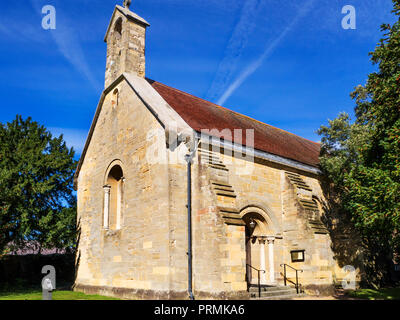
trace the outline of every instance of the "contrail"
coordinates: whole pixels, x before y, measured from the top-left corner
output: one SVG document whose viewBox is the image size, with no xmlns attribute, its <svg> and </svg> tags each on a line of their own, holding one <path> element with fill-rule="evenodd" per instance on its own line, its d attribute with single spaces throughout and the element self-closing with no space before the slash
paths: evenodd
<svg viewBox="0 0 400 320">
<path fill-rule="evenodd" d="M 76 33 L 68 24 L 65 18 L 62 25 L 58 24 L 56 30 L 49 30 L 56 44 L 59 51 L 70 64 L 80 73 L 85 77 L 96 91 L 100 91 L 102 87 L 92 73 L 87 62 L 81 46 L 75 35 Z M 31 4 L 38 13 L 41 14 L 41 9 L 35 0 L 31 0 Z"/>
<path fill-rule="evenodd" d="M 95 78 L 92 73 L 87 62 L 81 46 L 80 44 L 74 36 L 74 31 L 65 25 L 62 31 L 58 30 L 52 30 L 50 31 L 56 44 L 58 48 L 61 53 L 77 71 L 84 75 L 92 86 L 92 87 L 98 91 L 101 87 L 100 83 Z"/>
<path fill-rule="evenodd" d="M 229 83 L 237 67 L 238 62 L 247 44 L 249 36 L 250 36 L 255 28 L 255 19 L 263 0 L 247 0 L 244 4 L 242 8 L 239 21 L 236 25 L 226 48 L 224 58 L 220 63 L 214 79 L 207 93 L 207 98 L 210 100 L 215 100 Z"/>
<path fill-rule="evenodd" d="M 265 59 L 271 55 L 271 54 L 280 43 L 296 24 L 299 20 L 305 16 L 310 10 L 315 1 L 316 0 L 309 0 L 306 4 L 300 11 L 295 18 L 283 31 L 273 42 L 268 45 L 262 55 L 255 61 L 248 66 L 237 78 L 228 88 L 220 98 L 217 103 L 217 104 L 221 105 L 225 103 L 229 97 L 233 94 L 236 89 L 242 85 L 244 81 L 258 69 L 263 63 Z"/>
</svg>

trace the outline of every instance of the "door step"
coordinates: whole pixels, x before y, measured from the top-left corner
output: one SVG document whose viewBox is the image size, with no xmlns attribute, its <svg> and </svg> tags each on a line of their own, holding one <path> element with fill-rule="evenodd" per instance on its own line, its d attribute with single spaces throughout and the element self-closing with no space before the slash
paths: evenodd
<svg viewBox="0 0 400 320">
<path fill-rule="evenodd" d="M 297 294 L 296 289 L 291 287 L 286 286 L 261 286 L 261 297 L 259 297 L 259 291 L 258 286 L 250 286 L 249 290 L 248 290 L 250 295 L 250 299 L 255 300 L 289 300 L 300 297 L 305 295 L 303 294 Z"/>
<path fill-rule="evenodd" d="M 251 298 L 251 300 L 295 300 L 298 298 L 304 297 L 306 296 L 303 292 L 302 294 L 286 295 L 275 296 L 267 297 L 263 297 L 259 298 L 258 296 L 255 298 Z"/>
</svg>

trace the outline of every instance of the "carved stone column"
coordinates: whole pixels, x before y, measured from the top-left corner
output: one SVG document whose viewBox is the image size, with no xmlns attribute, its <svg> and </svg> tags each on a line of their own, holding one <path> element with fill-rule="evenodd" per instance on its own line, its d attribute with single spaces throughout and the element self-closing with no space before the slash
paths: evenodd
<svg viewBox="0 0 400 320">
<path fill-rule="evenodd" d="M 276 283 L 275 279 L 274 260 L 274 245 L 275 237 L 267 237 L 269 252 L 269 280 L 270 284 L 274 284 Z"/>
<path fill-rule="evenodd" d="M 110 201 L 110 197 L 111 187 L 107 185 L 103 187 L 104 191 L 104 204 L 103 221 L 103 225 L 104 229 L 108 229 L 109 227 L 109 213 Z"/>
<path fill-rule="evenodd" d="M 116 226 L 116 230 L 122 229 L 121 228 L 121 214 L 122 196 L 122 179 L 120 179 L 117 183 L 117 207 Z"/>
<path fill-rule="evenodd" d="M 266 283 L 266 275 L 265 270 L 266 272 L 265 259 L 265 238 L 263 237 L 259 237 L 258 239 L 260 247 L 260 271 L 261 269 L 260 276 L 260 283 L 263 285 L 267 284 Z"/>
</svg>

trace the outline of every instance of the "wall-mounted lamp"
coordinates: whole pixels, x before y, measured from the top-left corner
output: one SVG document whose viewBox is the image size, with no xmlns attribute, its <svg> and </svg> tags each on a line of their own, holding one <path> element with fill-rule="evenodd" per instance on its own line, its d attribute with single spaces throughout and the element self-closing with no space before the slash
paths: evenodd
<svg viewBox="0 0 400 320">
<path fill-rule="evenodd" d="M 254 219 L 251 219 L 249 225 L 251 229 L 254 229 L 256 225 L 256 221 L 255 223 Z"/>
</svg>

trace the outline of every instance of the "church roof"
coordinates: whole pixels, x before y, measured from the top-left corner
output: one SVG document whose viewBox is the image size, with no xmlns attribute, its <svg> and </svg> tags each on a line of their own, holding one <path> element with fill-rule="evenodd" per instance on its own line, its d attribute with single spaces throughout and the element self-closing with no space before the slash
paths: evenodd
<svg viewBox="0 0 400 320">
<path fill-rule="evenodd" d="M 222 134 L 224 129 L 229 129 L 232 133 L 236 129 L 242 129 L 242 141 L 231 140 L 236 143 L 251 146 L 246 140 L 246 129 L 254 129 L 254 149 L 272 155 L 268 160 L 282 162 L 283 157 L 292 162 L 285 164 L 297 168 L 303 164 L 308 166 L 308 170 L 313 167 L 318 171 L 320 144 L 266 124 L 189 94 L 152 80 L 143 78 L 133 74 L 124 73 L 102 92 L 95 115 L 90 128 L 87 139 L 74 176 L 74 186 L 77 187 L 77 180 L 102 108 L 105 97 L 119 83 L 125 79 L 132 89 L 140 98 L 152 114 L 165 126 L 165 130 L 169 132 L 168 124 L 173 122 L 176 126 L 176 134 L 182 138 L 188 138 L 193 130 L 200 133 L 205 129 L 211 130 L 215 129 L 219 131 L 208 134 L 226 140 L 230 140 Z M 280 158 L 272 160 L 276 156 Z"/>
<path fill-rule="evenodd" d="M 238 129 L 243 129 L 242 144 L 246 144 L 245 138 L 246 134 L 245 129 L 254 129 L 254 148 L 263 151 L 289 159 L 313 166 L 318 167 L 319 162 L 320 144 L 301 137 L 261 122 L 210 102 L 155 81 L 147 79 L 152 86 L 162 97 L 183 119 L 191 128 L 198 132 L 204 129 L 216 129 L 220 131 L 227 129 L 231 130 Z M 227 138 L 220 135 L 218 138 Z"/>
</svg>

